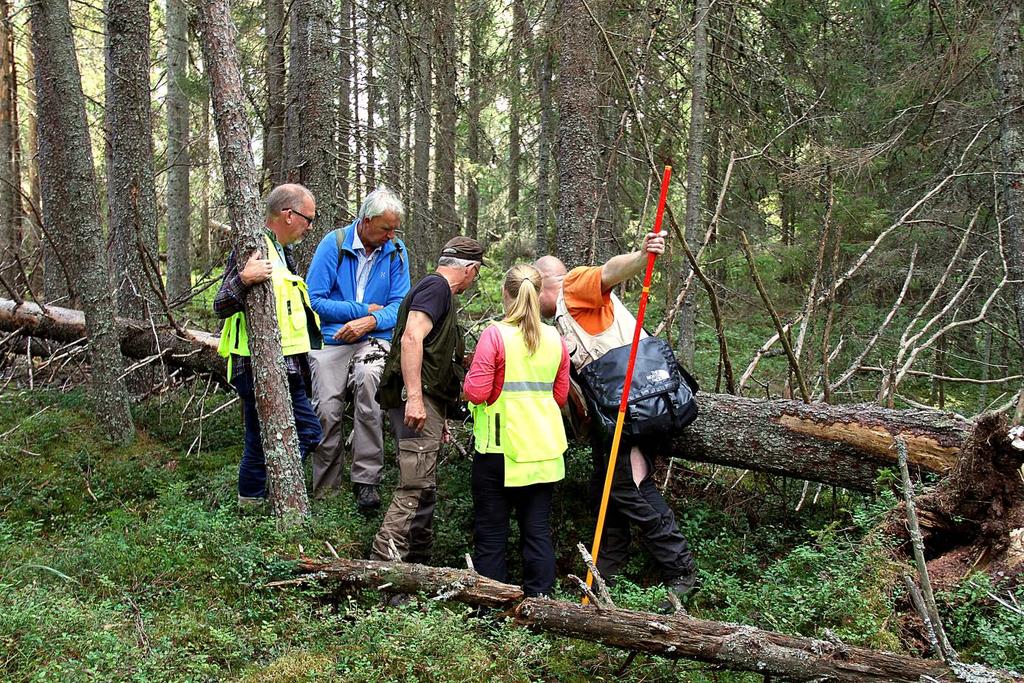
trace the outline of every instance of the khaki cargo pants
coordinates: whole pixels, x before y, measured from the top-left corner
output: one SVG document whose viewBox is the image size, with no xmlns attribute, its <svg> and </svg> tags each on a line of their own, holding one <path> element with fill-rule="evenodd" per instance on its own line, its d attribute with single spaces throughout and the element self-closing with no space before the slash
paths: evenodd
<svg viewBox="0 0 1024 683">
<path fill-rule="evenodd" d="M 399 479 L 393 498 L 373 543 L 371 559 L 392 560 L 389 541 L 393 541 L 401 560 L 424 563 L 428 561 L 432 544 L 432 522 L 436 501 L 436 466 L 442 440 L 445 415 L 443 406 L 433 398 L 425 396 L 426 421 L 422 432 L 416 433 L 404 425 L 404 407 L 390 410 L 389 416 L 398 444 Z"/>
</svg>

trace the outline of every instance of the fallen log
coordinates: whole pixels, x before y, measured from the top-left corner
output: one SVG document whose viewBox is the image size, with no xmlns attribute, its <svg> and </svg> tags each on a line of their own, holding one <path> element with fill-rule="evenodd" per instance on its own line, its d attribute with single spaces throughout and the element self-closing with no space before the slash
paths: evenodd
<svg viewBox="0 0 1024 683">
<path fill-rule="evenodd" d="M 497 582 L 468 570 L 431 567 L 408 563 L 342 559 L 326 561 L 303 558 L 295 567 L 301 582 L 318 581 L 324 584 L 378 590 L 390 593 L 425 593 L 438 600 L 455 600 L 466 604 L 508 608 L 517 624 L 536 630 L 670 658 L 698 660 L 736 671 L 750 671 L 792 680 L 885 681 L 959 680 L 952 670 L 943 662 L 842 644 L 835 642 L 771 632 L 750 626 L 698 619 L 683 615 L 670 616 L 613 608 L 600 608 L 544 598 L 523 598 L 522 590 L 517 586 Z M 287 579 L 268 586 L 289 586 L 297 581 Z M 989 681 L 1010 680 L 987 671 Z"/>
<path fill-rule="evenodd" d="M 698 394 L 700 418 L 666 444 L 664 455 L 811 480 L 850 489 L 871 490 L 880 469 L 896 465 L 894 438 L 900 435 L 908 445 L 910 464 L 918 469 L 943 475 L 951 471 L 972 432 L 973 424 L 938 411 L 888 409 L 873 405 L 846 405 L 808 404 L 784 400 L 765 401 L 722 394 Z M 157 354 L 157 343 L 167 363 L 223 374 L 224 362 L 216 353 L 217 337 L 201 330 L 187 330 L 187 339 L 167 326 L 154 329 L 148 322 L 120 320 L 123 353 L 133 358 L 146 358 Z M 26 334 L 67 342 L 82 338 L 85 333 L 82 312 L 49 306 L 45 313 L 35 304 L 0 299 L 0 331 L 24 330 Z"/>
<path fill-rule="evenodd" d="M 156 325 L 149 322 L 118 318 L 121 349 L 125 356 L 138 359 L 160 356 L 169 364 L 199 372 L 225 373 L 225 361 L 217 354 L 218 336 L 202 330 L 187 329 L 184 336 L 172 327 Z M 70 343 L 86 337 L 84 314 L 79 310 L 48 306 L 44 310 L 35 303 L 26 302 L 19 305 L 15 301 L 0 298 L 0 331 L 9 332 L 21 331 L 25 335 L 66 343 Z"/>
<path fill-rule="evenodd" d="M 496 581 L 470 571 L 408 563 L 367 560 L 337 559 L 327 562 L 302 558 L 298 563 L 296 570 L 300 575 L 330 583 L 373 589 L 391 593 L 408 593 L 435 592 L 444 599 L 474 605 L 493 607 L 503 607 L 523 599 L 524 595 L 520 587 Z"/>
<path fill-rule="evenodd" d="M 755 400 L 727 394 L 698 394 L 699 419 L 673 439 L 665 455 L 794 477 L 852 489 L 871 490 L 880 469 L 896 466 L 895 436 L 901 437 L 907 442 L 910 464 L 922 470 L 943 475 L 951 471 L 973 430 L 971 423 L 939 411 L 886 409 L 876 405 L 850 405 L 808 404 L 787 400 Z"/>
</svg>

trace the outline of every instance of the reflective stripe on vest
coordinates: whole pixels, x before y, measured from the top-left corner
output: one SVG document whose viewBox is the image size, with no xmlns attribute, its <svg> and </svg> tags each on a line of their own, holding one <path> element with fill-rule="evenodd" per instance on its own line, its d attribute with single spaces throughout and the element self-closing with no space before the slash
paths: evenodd
<svg viewBox="0 0 1024 683">
<path fill-rule="evenodd" d="M 282 355 L 287 356 L 310 352 L 311 346 L 306 314 L 307 309 L 312 311 L 305 282 L 302 278 L 290 272 L 280 253 L 270 237 L 265 235 L 268 256 L 272 263 L 271 283 L 273 288 L 278 325 L 281 335 Z M 223 326 L 218 350 L 221 356 L 229 358 L 228 374 L 231 375 L 231 355 L 249 356 L 248 333 L 244 312 L 239 312 L 226 319 Z M 319 317 L 313 312 L 315 322 L 319 327 Z"/>
<path fill-rule="evenodd" d="M 561 414 L 552 392 L 562 355 L 561 341 L 557 331 L 551 326 L 543 325 L 540 344 L 534 355 L 529 353 L 519 328 L 505 323 L 496 323 L 503 340 L 505 356 L 504 382 L 498 399 L 491 406 L 485 403 L 473 406 L 476 449 L 482 453 L 502 453 L 505 457 L 505 486 L 511 487 L 558 481 L 565 477 L 563 455 L 567 445 Z"/>
</svg>

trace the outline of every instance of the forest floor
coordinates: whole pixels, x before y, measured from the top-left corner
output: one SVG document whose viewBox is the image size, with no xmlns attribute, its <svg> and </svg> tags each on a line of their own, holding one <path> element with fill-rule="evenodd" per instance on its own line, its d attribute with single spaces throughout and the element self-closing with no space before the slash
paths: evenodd
<svg viewBox="0 0 1024 683">
<path fill-rule="evenodd" d="M 700 664 L 639 656 L 620 674 L 627 653 L 584 642 L 535 634 L 463 606 L 416 600 L 398 608 L 384 608 L 376 593 L 336 596 L 316 587 L 268 590 L 263 584 L 288 575 L 288 558 L 326 553 L 325 540 L 343 556 L 363 557 L 381 518 L 358 515 L 350 492 L 315 505 L 309 526 L 280 534 L 269 516 L 236 511 L 235 483 L 242 432 L 237 405 L 197 421 L 200 404 L 207 414 L 231 397 L 197 385 L 195 395 L 183 389 L 137 406 L 140 439 L 127 449 L 108 446 L 80 391 L 9 389 L 0 399 L 0 679 L 15 681 L 73 680 L 448 681 L 760 681 L 760 676 L 720 672 Z M 882 480 L 876 496 L 859 496 L 826 488 L 814 501 L 814 485 L 797 513 L 803 483 L 714 468 L 674 462 L 669 487 L 679 521 L 697 556 L 704 585 L 688 606 L 694 616 L 747 623 L 788 633 L 822 636 L 827 629 L 850 644 L 921 653 L 921 644 L 905 613 L 891 542 L 873 530 L 897 499 Z M 993 603 L 987 578 L 975 574 L 939 597 L 953 643 L 967 659 L 1024 669 L 1024 620 Z M 449 446 L 440 467 L 434 563 L 461 567 L 470 548 L 472 511 L 468 460 Z M 574 544 L 591 538 L 593 517 L 588 505 L 589 453 L 575 446 L 568 455 L 568 478 L 559 487 L 555 513 L 561 597 L 577 599 L 564 576 L 582 571 Z M 619 606 L 652 610 L 664 597 L 639 546 L 634 563 L 614 592 Z M 393 487 L 394 467 L 389 461 L 384 495 Z"/>
</svg>

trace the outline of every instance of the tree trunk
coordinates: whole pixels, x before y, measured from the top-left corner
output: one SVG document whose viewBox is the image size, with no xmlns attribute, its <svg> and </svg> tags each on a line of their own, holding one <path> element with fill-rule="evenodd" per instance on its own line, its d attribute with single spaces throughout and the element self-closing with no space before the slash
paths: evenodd
<svg viewBox="0 0 1024 683">
<path fill-rule="evenodd" d="M 337 178 L 339 194 L 347 198 L 350 192 L 349 180 L 352 157 L 352 116 L 351 99 L 352 77 L 353 72 L 352 59 L 355 48 L 352 41 L 349 28 L 352 5 L 352 0 L 341 0 L 339 11 L 339 47 L 337 80 L 339 105 L 338 112 Z M 339 223 L 341 216 L 335 217 Z"/>
<path fill-rule="evenodd" d="M 117 318 L 120 350 L 125 356 L 136 359 L 149 359 L 157 355 L 161 355 L 161 362 L 193 371 L 213 373 L 222 377 L 226 375 L 226 362 L 218 353 L 219 335 L 196 329 L 183 330 L 184 334 L 167 326 L 155 326 L 148 320 L 136 320 Z M 81 311 L 53 306 L 41 307 L 28 301 L 20 306 L 8 299 L 0 299 L 0 330 L 9 333 L 21 330 L 24 335 L 66 344 L 87 338 L 85 317 Z"/>
<path fill-rule="evenodd" d="M 283 182 L 299 182 L 301 115 L 304 96 L 306 63 L 305 58 L 309 24 L 300 21 L 300 0 L 294 0 L 287 5 L 288 11 L 287 15 L 289 40 L 286 98 L 285 127 L 283 145 Z"/>
<path fill-rule="evenodd" d="M 1021 176 L 1024 172 L 1024 79 L 1021 49 L 1021 0 L 1001 0 L 996 15 L 998 26 L 996 36 L 998 81 L 1000 89 L 1000 105 L 1003 115 L 1000 138 L 1003 166 L 1003 194 L 1006 230 L 1005 243 L 1010 279 L 1016 281 L 1011 287 L 1018 328 L 1018 339 L 1024 339 L 1024 181 Z"/>
<path fill-rule="evenodd" d="M 212 232 L 210 212 L 210 202 L 211 166 L 213 162 L 210 143 L 210 92 L 208 79 L 204 73 L 205 86 L 198 104 L 200 111 L 199 140 L 197 151 L 201 166 L 199 182 L 200 186 L 200 254 L 203 261 L 203 268 L 209 268 L 212 264 L 215 250 L 212 241 Z"/>
<path fill-rule="evenodd" d="M 404 76 L 402 56 L 402 19 L 398 0 L 389 0 L 387 4 L 388 28 L 388 60 L 391 71 L 386 75 L 387 113 L 387 157 L 385 169 L 385 183 L 393 190 L 399 193 L 404 189 L 400 179 L 402 154 L 401 95 L 402 85 Z"/>
<path fill-rule="evenodd" d="M 350 9 L 349 26 L 350 45 L 353 46 L 351 58 L 351 106 L 352 120 L 351 118 L 353 172 L 351 193 L 343 195 L 347 201 L 350 197 L 357 208 L 361 204 L 362 181 L 363 137 L 360 122 L 360 87 L 359 64 L 357 41 L 357 24 L 356 3 L 353 2 Z M 338 205 L 338 223 L 347 223 L 352 215 L 345 208 L 345 201 Z"/>
<path fill-rule="evenodd" d="M 431 252 L 434 245 L 432 219 L 429 206 L 430 188 L 429 184 L 432 96 L 431 62 L 433 39 L 433 3 L 428 0 L 417 0 L 415 18 L 419 26 L 418 41 L 412 47 L 414 52 L 416 88 L 412 203 L 409 218 L 410 234 L 415 235 L 421 240 L 422 247 L 413 250 L 411 263 L 413 281 L 418 280 L 426 273 L 428 262 L 437 256 Z"/>
<path fill-rule="evenodd" d="M 545 9 L 540 40 L 540 54 L 537 64 L 537 73 L 536 77 L 539 103 L 539 124 L 537 148 L 537 172 L 535 234 L 535 251 L 538 256 L 550 253 L 548 230 L 548 216 L 551 202 L 549 176 L 552 141 L 552 101 L 551 94 L 553 17 L 549 15 L 552 5 L 548 4 Z"/>
<path fill-rule="evenodd" d="M 183 0 L 166 0 L 167 76 L 167 186 L 167 295 L 172 300 L 187 294 L 191 289 L 192 252 L 190 191 L 189 112 L 189 99 L 186 91 L 188 52 L 188 17 Z"/>
<path fill-rule="evenodd" d="M 526 73 L 522 66 L 525 60 L 524 53 L 528 30 L 525 4 L 524 0 L 512 0 L 513 19 L 509 57 L 511 64 L 508 83 L 509 109 L 509 150 L 508 173 L 507 209 L 508 223 L 507 232 L 515 237 L 518 244 L 520 191 L 520 170 L 522 154 L 520 113 L 524 105 L 523 87 Z"/>
<path fill-rule="evenodd" d="M 468 10 L 469 35 L 468 40 L 469 60 L 468 69 L 467 138 L 466 151 L 469 163 L 469 170 L 466 180 L 466 235 L 479 239 L 479 224 L 480 196 L 478 178 L 481 169 L 480 130 L 480 116 L 482 109 L 481 81 L 483 76 L 482 59 L 485 19 L 488 11 L 483 2 L 470 3 Z"/>
<path fill-rule="evenodd" d="M 706 86 L 708 59 L 708 47 L 707 32 L 709 5 L 708 0 L 696 0 L 693 57 L 693 67 L 688 151 L 687 158 L 687 186 L 685 220 L 685 237 L 693 254 L 699 249 L 701 229 L 701 197 L 703 168 Z M 679 361 L 686 367 L 694 367 L 696 323 L 696 297 L 697 287 L 690 287 L 679 313 Z M 689 263 L 684 259 L 680 276 L 684 282 L 691 270 Z"/>
<path fill-rule="evenodd" d="M 38 295 L 42 293 L 45 300 L 48 294 L 46 269 L 49 263 L 54 262 L 56 270 L 55 275 L 57 280 L 66 283 L 56 250 L 44 247 L 44 239 L 40 220 L 36 213 L 41 211 L 41 195 L 38 165 L 38 144 L 37 101 L 34 84 L 35 66 L 31 48 L 25 52 L 25 70 L 24 83 L 28 105 L 26 109 L 27 121 L 27 158 L 28 193 L 29 205 L 33 209 L 26 213 L 26 227 L 25 232 L 28 242 L 25 246 L 27 250 L 41 249 L 44 255 L 42 268 L 37 266 L 30 274 L 32 290 Z"/>
<path fill-rule="evenodd" d="M 263 245 L 263 231 L 255 165 L 253 160 L 236 43 L 236 29 L 231 19 L 229 0 L 207 0 L 198 3 L 203 56 L 211 86 L 226 198 L 233 228 L 234 249 L 238 255 L 249 255 Z M 287 527 L 309 516 L 309 506 L 300 457 L 271 283 L 266 282 L 250 289 L 246 301 L 248 340 L 252 358 L 262 442 L 267 468 L 269 497 L 280 524 Z"/>
<path fill-rule="evenodd" d="M 300 274 L 305 273 L 321 238 L 334 227 L 333 221 L 338 214 L 336 149 L 334 136 L 336 113 L 333 77 L 336 72 L 335 58 L 331 38 L 333 32 L 332 21 L 334 3 L 329 0 L 296 0 L 299 24 L 305 39 L 301 44 L 303 67 L 301 77 L 302 84 L 297 105 L 300 109 L 298 181 L 309 189 L 316 198 L 318 219 L 295 251 L 297 269 Z"/>
<path fill-rule="evenodd" d="M 596 177 L 598 154 L 595 144 L 597 137 L 598 93 L 594 78 L 598 48 L 595 31 L 583 0 L 561 0 L 557 22 L 560 29 L 558 91 L 559 122 L 558 131 L 559 218 L 557 228 L 557 255 L 569 267 L 592 263 L 593 220 L 598 207 L 598 190 Z"/>
<path fill-rule="evenodd" d="M 119 313 L 124 316 L 139 319 L 151 316 L 149 303 L 155 299 L 146 271 L 156 284 L 161 282 L 154 267 L 158 260 L 158 245 L 149 88 L 149 3 L 145 0 L 108 0 L 107 31 L 109 42 L 109 61 L 106 111 L 110 128 L 111 167 L 107 169 L 110 224 L 108 233 L 114 286 L 117 292 Z"/>
<path fill-rule="evenodd" d="M 95 410 L 115 442 L 130 443 L 135 435 L 123 373 L 123 360 L 118 347 L 118 334 L 114 316 L 114 303 L 104 250 L 97 202 L 94 169 L 80 73 L 75 51 L 67 0 L 41 0 L 30 5 L 39 128 L 39 159 L 45 222 L 58 240 L 69 242 L 67 251 L 75 255 L 76 270 L 74 274 L 81 296 L 92 358 L 91 395 Z"/>
<path fill-rule="evenodd" d="M 367 116 L 365 128 L 365 149 L 366 161 L 364 170 L 365 174 L 365 185 L 368 192 L 372 191 L 377 187 L 376 150 L 377 143 L 376 126 L 376 117 L 379 107 L 379 89 L 376 82 L 375 70 L 376 62 L 376 42 L 379 7 L 374 6 L 368 8 L 365 15 L 365 42 L 366 94 L 367 102 L 366 106 Z"/>
<path fill-rule="evenodd" d="M 971 432 L 970 423 L 937 411 L 885 409 L 872 404 L 852 405 L 805 404 L 786 400 L 762 401 L 722 394 L 699 393 L 698 398 L 700 417 L 672 440 L 664 455 L 749 469 L 815 481 L 851 489 L 872 490 L 879 470 L 896 464 L 893 436 L 902 436 L 909 445 L 910 463 L 926 471 L 945 474 L 952 468 Z"/>
<path fill-rule="evenodd" d="M 14 112 L 17 105 L 14 68 L 13 36 L 8 0 L 0 0 L 0 267 L 7 262 L 14 263 L 13 254 L 17 253 L 18 243 L 17 237 L 21 226 L 21 216 L 16 212 L 15 197 L 20 191 L 20 178 L 15 175 L 14 153 L 17 133 Z M 11 283 L 14 279 L 3 275 Z"/>
<path fill-rule="evenodd" d="M 711 663 L 730 670 L 755 672 L 766 677 L 777 676 L 789 681 L 876 681 L 917 683 L 922 680 L 952 681 L 959 680 L 942 661 L 924 659 L 810 638 L 786 635 L 743 625 L 697 619 L 683 615 L 668 616 L 613 608 L 600 610 L 575 603 L 530 597 L 515 608 L 515 621 L 529 628 L 675 659 L 689 659 Z"/>
<path fill-rule="evenodd" d="M 437 57 L 436 68 L 436 96 L 437 106 L 435 130 L 435 182 L 432 203 L 432 213 L 435 223 L 434 241 L 430 256 L 434 257 L 441 246 L 460 232 L 455 206 L 455 186 L 456 134 L 458 96 L 457 85 L 457 64 L 459 48 L 455 24 L 455 0 L 442 0 L 435 5 L 436 19 L 434 37 L 434 53 Z"/>
<path fill-rule="evenodd" d="M 267 95 L 263 159 L 264 177 L 272 188 L 286 181 L 283 164 L 286 102 L 285 79 L 285 54 L 284 47 L 286 32 L 284 4 L 283 0 L 265 0 L 266 26 L 265 30 L 266 58 L 265 66 Z"/>
<path fill-rule="evenodd" d="M 688 659 L 711 663 L 721 668 L 783 677 L 787 680 L 884 681 L 958 680 L 944 663 L 799 636 L 791 636 L 737 624 L 698 619 L 683 615 L 671 616 L 606 607 L 583 606 L 578 603 L 544 598 L 524 598 L 520 587 L 495 581 L 470 570 L 431 567 L 418 564 L 341 559 L 320 561 L 303 558 L 295 568 L 300 578 L 273 582 L 272 587 L 307 584 L 306 576 L 328 584 L 398 593 L 430 593 L 436 599 L 451 600 L 467 604 L 511 608 L 515 623 L 536 630 L 675 659 Z"/>
</svg>

